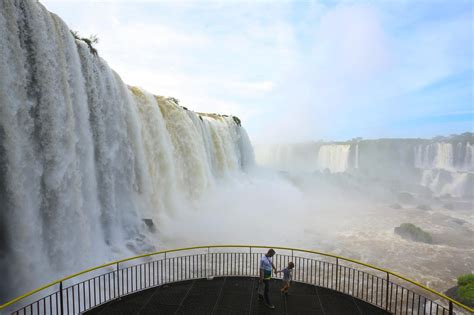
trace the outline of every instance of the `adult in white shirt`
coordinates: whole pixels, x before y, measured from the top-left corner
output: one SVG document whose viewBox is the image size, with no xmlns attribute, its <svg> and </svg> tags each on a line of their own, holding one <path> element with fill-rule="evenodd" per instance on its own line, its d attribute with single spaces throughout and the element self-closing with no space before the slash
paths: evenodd
<svg viewBox="0 0 474 315">
<path fill-rule="evenodd" d="M 272 261 L 272 257 L 275 255 L 275 251 L 273 249 L 269 249 L 267 253 L 261 257 L 260 264 L 260 271 L 259 286 L 264 285 L 264 292 L 263 297 L 259 289 L 259 299 L 264 299 L 265 303 L 269 308 L 274 309 L 275 307 L 271 303 L 269 299 L 269 289 L 272 272 L 272 268 L 275 272 L 277 271 Z"/>
</svg>

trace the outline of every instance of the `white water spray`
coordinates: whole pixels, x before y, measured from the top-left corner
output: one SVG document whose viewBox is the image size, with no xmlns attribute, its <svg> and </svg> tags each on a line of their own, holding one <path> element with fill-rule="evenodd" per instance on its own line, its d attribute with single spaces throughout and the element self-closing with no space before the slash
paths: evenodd
<svg viewBox="0 0 474 315">
<path fill-rule="evenodd" d="M 253 163 L 253 153 L 247 136 L 238 119 L 226 116 L 198 114 L 184 109 L 172 100 L 154 96 L 137 88 L 127 87 L 99 56 L 95 55 L 86 43 L 75 39 L 63 21 L 35 1 L 19 1 L 8 0 L 0 2 L 0 127 L 0 267 L 1 271 L 0 299 L 5 300 L 60 276 L 119 257 L 152 250 L 161 240 L 142 220 L 150 219 L 158 228 L 163 215 L 171 215 L 178 209 L 189 209 L 219 179 L 232 172 L 240 172 Z"/>
</svg>

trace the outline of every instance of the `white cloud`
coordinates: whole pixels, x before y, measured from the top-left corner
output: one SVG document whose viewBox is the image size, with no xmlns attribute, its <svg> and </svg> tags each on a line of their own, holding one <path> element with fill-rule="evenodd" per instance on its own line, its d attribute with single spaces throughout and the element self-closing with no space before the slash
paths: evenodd
<svg viewBox="0 0 474 315">
<path fill-rule="evenodd" d="M 353 5 L 349 6 L 342 5 L 328 11 L 322 18 L 314 39 L 313 59 L 315 71 L 319 71 L 317 75 L 345 81 L 358 81 L 367 79 L 379 74 L 386 69 L 390 62 L 389 44 L 378 13 L 373 7 Z"/>
<path fill-rule="evenodd" d="M 465 57 L 457 58 L 468 42 L 472 44 L 472 30 L 469 31 L 470 16 L 426 22 L 420 16 L 415 16 L 409 30 L 403 30 L 403 16 L 392 18 L 387 8 L 381 3 L 344 1 L 334 6 L 318 2 L 311 3 L 267 2 L 248 3 L 234 2 L 196 2 L 192 1 L 131 3 L 126 1 L 93 3 L 89 1 L 69 3 L 45 1 L 48 8 L 57 13 L 74 29 L 84 35 L 99 34 L 99 53 L 121 76 L 127 84 L 140 86 L 155 94 L 173 96 L 181 100 L 183 105 L 195 110 L 235 114 L 242 118 L 253 141 L 336 138 L 349 134 L 356 136 L 380 132 L 381 126 L 411 115 L 419 115 L 431 110 L 428 105 L 396 104 L 396 99 L 466 68 Z M 410 9 L 409 2 L 399 5 L 398 14 Z"/>
</svg>

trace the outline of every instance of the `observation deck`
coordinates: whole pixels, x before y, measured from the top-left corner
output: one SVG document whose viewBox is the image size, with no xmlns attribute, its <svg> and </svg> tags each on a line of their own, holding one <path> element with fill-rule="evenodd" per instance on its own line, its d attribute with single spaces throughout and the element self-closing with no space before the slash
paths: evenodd
<svg viewBox="0 0 474 315">
<path fill-rule="evenodd" d="M 47 315 L 80 314 L 286 314 L 473 314 L 474 310 L 442 294 L 394 272 L 341 256 L 308 250 L 282 247 L 238 245 L 213 245 L 167 250 L 128 258 L 91 268 L 51 283 L 23 295 L 0 306 L 0 313 Z M 270 301 L 275 305 L 275 309 L 269 309 L 263 302 L 259 301 L 256 289 L 260 258 L 270 248 L 277 250 L 272 262 L 281 271 L 291 260 L 295 265 L 289 297 L 280 295 L 281 279 L 273 278 L 270 288 Z"/>
<path fill-rule="evenodd" d="M 142 291 L 103 305 L 93 309 L 86 314 L 204 314 L 354 314 L 363 314 L 384 315 L 390 313 L 362 300 L 353 297 L 333 290 L 297 282 L 293 283 L 288 296 L 282 295 L 280 289 L 282 281 L 278 279 L 273 279 L 270 288 L 270 300 L 276 309 L 270 309 L 259 299 L 256 290 L 258 279 L 245 277 L 218 277 L 220 278 L 190 280 L 158 287 Z"/>
</svg>

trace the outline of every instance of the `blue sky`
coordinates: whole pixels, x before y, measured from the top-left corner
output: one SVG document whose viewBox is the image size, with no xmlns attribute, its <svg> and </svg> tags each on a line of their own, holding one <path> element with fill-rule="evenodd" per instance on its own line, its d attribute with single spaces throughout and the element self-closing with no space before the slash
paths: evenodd
<svg viewBox="0 0 474 315">
<path fill-rule="evenodd" d="M 355 137 L 373 138 L 386 137 L 428 137 L 473 131 L 474 127 L 474 12 L 474 4 L 471 0 L 327 1 L 85 1 L 39 0 L 51 11 L 59 15 L 73 29 L 84 35 L 97 34 L 101 42 L 97 46 L 99 53 L 120 75 L 127 84 L 139 86 L 155 94 L 177 97 L 182 105 L 197 111 L 233 114 L 240 117 L 253 142 L 307 141 L 320 139 L 343 140 Z"/>
</svg>

